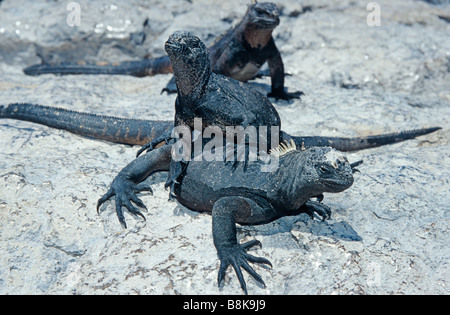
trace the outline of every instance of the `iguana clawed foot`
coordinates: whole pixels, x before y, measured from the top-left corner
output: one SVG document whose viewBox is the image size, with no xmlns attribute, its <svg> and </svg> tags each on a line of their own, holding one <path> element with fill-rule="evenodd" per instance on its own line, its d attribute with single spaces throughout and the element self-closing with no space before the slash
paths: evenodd
<svg viewBox="0 0 450 315">
<path fill-rule="evenodd" d="M 242 272 L 241 267 L 249 273 L 254 279 L 265 287 L 265 284 L 260 275 L 250 266 L 248 262 L 263 264 L 266 264 L 272 267 L 272 265 L 269 260 L 261 257 L 256 257 L 249 254 L 246 251 L 252 247 L 261 245 L 260 241 L 255 240 L 242 244 L 237 244 L 229 248 L 221 248 L 218 252 L 219 258 L 221 262 L 218 275 L 218 281 L 219 287 L 224 278 L 226 270 L 229 265 L 231 265 L 235 271 L 241 286 L 241 287 L 245 294 L 247 294 L 247 290 L 245 281 Z"/>
<path fill-rule="evenodd" d="M 322 222 L 331 218 L 331 208 L 317 201 L 315 201 L 309 200 L 299 209 L 303 212 L 308 214 L 311 218 L 312 219 L 314 219 L 314 214 L 318 215 L 322 218 Z"/>
<path fill-rule="evenodd" d="M 272 92 L 268 93 L 268 95 L 266 96 L 274 98 L 277 100 L 279 99 L 286 100 L 297 99 L 301 99 L 301 96 L 305 94 L 301 91 L 293 92 L 288 92 L 283 88 L 281 89 L 272 89 Z"/>
<path fill-rule="evenodd" d="M 362 164 L 363 164 L 363 160 L 362 160 L 355 162 L 351 164 L 350 163 L 351 170 L 352 168 L 352 173 L 360 172 L 356 167 Z"/>
<path fill-rule="evenodd" d="M 114 196 L 115 196 L 115 201 L 116 211 L 119 221 L 123 228 L 127 228 L 123 212 L 123 207 L 125 207 L 132 215 L 141 217 L 142 219 L 146 220 L 144 215 L 131 203 L 131 201 L 136 205 L 141 208 L 143 208 L 147 213 L 147 208 L 141 199 L 136 196 L 136 192 L 137 193 L 144 191 L 148 191 L 153 194 L 151 187 L 145 183 L 140 183 L 136 185 L 135 183 L 121 176 L 117 176 L 112 183 L 110 188 L 107 193 L 102 196 L 98 201 L 97 206 L 97 212 L 99 213 L 100 206 L 104 203 Z"/>
</svg>

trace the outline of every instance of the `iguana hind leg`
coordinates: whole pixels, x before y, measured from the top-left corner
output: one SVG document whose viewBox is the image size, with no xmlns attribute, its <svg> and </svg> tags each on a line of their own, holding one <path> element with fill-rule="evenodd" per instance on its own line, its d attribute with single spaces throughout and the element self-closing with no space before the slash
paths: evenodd
<svg viewBox="0 0 450 315">
<path fill-rule="evenodd" d="M 124 216 L 123 208 L 126 208 L 134 217 L 139 216 L 145 220 L 145 216 L 133 204 L 141 208 L 146 209 L 145 205 L 139 197 L 135 194 L 142 191 L 152 191 L 150 186 L 143 181 L 153 173 L 160 171 L 168 171 L 170 166 L 171 156 L 171 145 L 166 145 L 134 160 L 123 169 L 114 179 L 108 192 L 99 199 L 97 205 L 97 212 L 99 212 L 101 205 L 113 197 L 115 197 L 116 207 L 116 211 L 119 221 L 124 229 L 127 227 Z"/>
</svg>

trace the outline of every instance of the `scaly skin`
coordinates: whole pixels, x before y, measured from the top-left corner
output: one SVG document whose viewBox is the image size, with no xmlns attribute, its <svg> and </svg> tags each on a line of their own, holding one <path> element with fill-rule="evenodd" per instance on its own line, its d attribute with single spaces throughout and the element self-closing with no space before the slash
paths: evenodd
<svg viewBox="0 0 450 315">
<path fill-rule="evenodd" d="M 158 137 L 173 128 L 173 121 L 156 121 L 131 119 L 84 113 L 58 108 L 29 104 L 11 104 L 8 106 L 0 106 L 0 118 L 7 119 L 14 119 L 32 122 L 48 126 L 53 128 L 66 130 L 75 134 L 116 143 L 136 145 L 142 145 Z"/>
</svg>

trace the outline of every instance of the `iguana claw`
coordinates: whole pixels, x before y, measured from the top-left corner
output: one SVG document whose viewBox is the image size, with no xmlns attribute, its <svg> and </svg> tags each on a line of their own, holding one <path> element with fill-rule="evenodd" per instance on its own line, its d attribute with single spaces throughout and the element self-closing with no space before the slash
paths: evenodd
<svg viewBox="0 0 450 315">
<path fill-rule="evenodd" d="M 220 266 L 218 276 L 218 283 L 219 287 L 225 276 L 226 269 L 231 265 L 234 269 L 240 283 L 242 289 L 246 295 L 248 294 L 245 281 L 241 270 L 241 266 L 245 270 L 258 282 L 265 287 L 265 284 L 260 275 L 250 266 L 248 262 L 263 264 L 268 264 L 271 268 L 272 266 L 271 262 L 265 258 L 252 256 L 246 252 L 248 249 L 257 245 L 261 245 L 259 241 L 255 240 L 242 244 L 238 244 L 228 249 L 223 249 L 219 252 Z"/>
<path fill-rule="evenodd" d="M 315 213 L 321 217 L 323 221 L 327 220 L 331 218 L 331 209 L 327 206 L 323 204 L 318 201 L 312 201 L 310 200 L 305 203 L 301 208 L 301 210 L 309 215 L 311 219 L 314 219 L 314 215 Z"/>
</svg>

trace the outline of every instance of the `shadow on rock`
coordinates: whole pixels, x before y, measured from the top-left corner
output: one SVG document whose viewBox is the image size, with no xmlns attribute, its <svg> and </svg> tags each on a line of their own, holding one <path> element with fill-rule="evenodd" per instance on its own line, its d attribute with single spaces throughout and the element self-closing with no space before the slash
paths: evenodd
<svg viewBox="0 0 450 315">
<path fill-rule="evenodd" d="M 244 233 L 255 236 L 258 235 L 272 235 L 294 231 L 308 233 L 319 236 L 325 236 L 333 239 L 347 241 L 362 241 L 362 239 L 350 224 L 344 221 L 334 222 L 313 220 L 306 214 L 299 214 L 301 215 L 280 218 L 272 222 L 263 225 L 251 226 L 239 226 L 239 230 Z"/>
<path fill-rule="evenodd" d="M 362 241 L 362 239 L 352 227 L 350 224 L 344 221 L 330 223 L 326 221 L 311 220 L 307 215 L 303 214 L 297 216 L 298 220 L 294 224 L 293 230 L 314 234 L 315 235 L 331 237 L 332 238 L 347 241 Z"/>
</svg>

